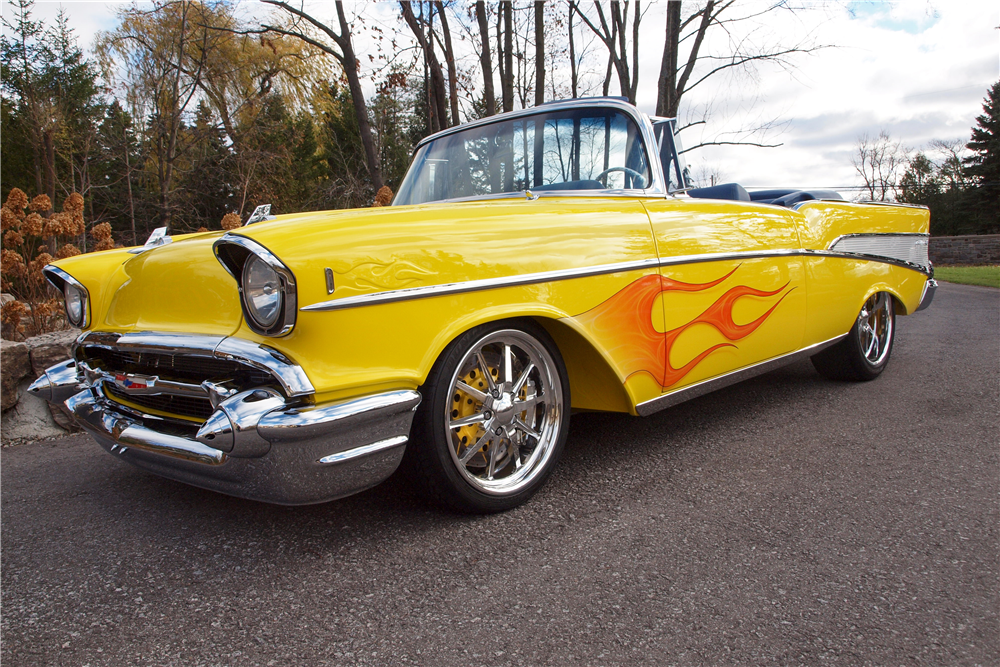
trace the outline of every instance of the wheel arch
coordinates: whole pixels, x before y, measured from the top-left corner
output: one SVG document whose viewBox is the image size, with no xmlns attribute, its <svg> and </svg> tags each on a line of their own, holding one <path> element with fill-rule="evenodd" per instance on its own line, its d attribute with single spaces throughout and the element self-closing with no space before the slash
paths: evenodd
<svg viewBox="0 0 1000 667">
<path fill-rule="evenodd" d="M 531 320 L 543 328 L 552 338 L 564 362 L 569 378 L 572 407 L 578 409 L 632 413 L 633 407 L 622 380 L 598 345 L 583 332 L 567 323 L 568 315 L 555 308 L 539 304 L 533 304 L 519 309 L 501 308 L 469 313 L 442 332 L 429 349 L 420 370 L 420 385 L 424 384 L 431 370 L 451 343 L 468 331 L 478 326 L 508 320 L 515 322 L 520 319 Z"/>
</svg>

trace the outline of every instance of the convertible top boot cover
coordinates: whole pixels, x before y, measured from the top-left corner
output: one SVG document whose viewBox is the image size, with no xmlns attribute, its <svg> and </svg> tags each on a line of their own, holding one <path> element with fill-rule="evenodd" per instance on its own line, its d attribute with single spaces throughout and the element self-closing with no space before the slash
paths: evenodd
<svg viewBox="0 0 1000 667">
<path fill-rule="evenodd" d="M 727 183 L 709 187 L 692 189 L 687 191 L 688 196 L 696 198 L 742 201 L 751 201 L 751 197 L 743 187 L 736 183 Z"/>
</svg>

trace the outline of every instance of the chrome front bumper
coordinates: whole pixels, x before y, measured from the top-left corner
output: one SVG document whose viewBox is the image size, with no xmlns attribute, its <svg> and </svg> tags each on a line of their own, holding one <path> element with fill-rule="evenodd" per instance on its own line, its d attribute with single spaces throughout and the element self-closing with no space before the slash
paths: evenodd
<svg viewBox="0 0 1000 667">
<path fill-rule="evenodd" d="M 310 408 L 278 408 L 265 413 L 255 429 L 260 442 L 254 450 L 226 452 L 191 437 L 157 428 L 156 418 L 131 414 L 101 395 L 99 388 L 89 388 L 70 397 L 65 403 L 83 427 L 111 454 L 136 466 L 167 478 L 226 494 L 275 504 L 296 505 L 324 502 L 347 496 L 377 485 L 393 473 L 401 461 L 414 411 L 420 403 L 420 394 L 411 390 L 396 391 Z"/>
<path fill-rule="evenodd" d="M 110 399 L 104 385 L 115 381 L 112 375 L 71 359 L 52 367 L 30 386 L 28 391 L 52 403 L 63 403 L 103 448 L 123 460 L 162 476 L 230 495 L 277 504 L 296 505 L 323 502 L 350 495 L 379 484 L 396 470 L 402 458 L 414 413 L 422 397 L 413 390 L 392 391 L 313 406 L 295 394 L 288 398 L 270 385 L 239 392 L 221 392 L 209 382 L 203 387 L 215 410 L 203 424 L 152 415 Z M 193 387 L 160 380 L 137 393 L 193 391 Z M 291 365 L 286 358 L 268 364 Z"/>
</svg>

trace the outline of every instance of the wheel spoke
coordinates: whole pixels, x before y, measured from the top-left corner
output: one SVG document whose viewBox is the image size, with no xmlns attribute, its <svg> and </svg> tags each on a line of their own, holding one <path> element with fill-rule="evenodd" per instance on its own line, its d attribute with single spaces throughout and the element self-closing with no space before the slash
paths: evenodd
<svg viewBox="0 0 1000 667">
<path fill-rule="evenodd" d="M 537 432 L 528 426 L 518 417 L 514 417 L 513 425 L 519 430 L 528 435 L 540 440 L 542 436 Z"/>
<path fill-rule="evenodd" d="M 513 404 L 515 411 L 518 413 L 531 409 L 540 403 L 540 402 L 544 404 L 544 400 L 540 401 L 539 396 L 532 396 L 522 400 L 515 400 Z"/>
<path fill-rule="evenodd" d="M 481 403 L 486 401 L 487 394 L 475 388 L 460 380 L 456 384 L 457 389 L 468 394 Z"/>
<path fill-rule="evenodd" d="M 878 338 L 872 331 L 870 338 L 867 348 L 865 352 L 865 356 L 871 359 L 872 350 L 875 350 L 877 356 L 878 344 Z"/>
<path fill-rule="evenodd" d="M 486 419 L 484 412 L 479 412 L 472 415 L 456 419 L 449 423 L 450 428 L 459 428 L 461 427 L 484 422 Z"/>
<path fill-rule="evenodd" d="M 534 370 L 535 366 L 533 362 L 529 362 L 528 366 L 525 369 L 514 385 L 512 392 L 513 394 L 517 395 L 523 387 L 529 378 L 529 374 Z"/>
<path fill-rule="evenodd" d="M 491 436 L 487 431 L 472 445 L 465 451 L 460 459 L 461 464 L 466 465 L 471 458 L 482 449 L 482 448 L 490 439 Z"/>
<path fill-rule="evenodd" d="M 497 388 L 488 366 L 484 360 L 481 350 L 476 352 L 476 358 L 480 371 L 486 378 L 488 387 L 491 393 Z"/>
<path fill-rule="evenodd" d="M 500 444 L 499 439 L 493 441 L 493 445 L 490 449 L 489 456 L 489 462 L 487 474 L 487 479 L 492 480 L 495 472 L 495 466 Z"/>
<path fill-rule="evenodd" d="M 504 357 L 503 361 L 504 371 L 504 383 L 509 387 L 513 381 L 512 374 L 513 376 L 513 362 L 512 351 L 510 345 L 505 343 L 504 346 Z"/>
</svg>

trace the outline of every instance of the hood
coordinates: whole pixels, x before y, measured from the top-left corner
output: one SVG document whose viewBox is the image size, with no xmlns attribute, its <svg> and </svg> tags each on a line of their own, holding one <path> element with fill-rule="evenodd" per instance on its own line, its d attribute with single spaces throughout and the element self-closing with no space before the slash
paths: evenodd
<svg viewBox="0 0 1000 667">
<path fill-rule="evenodd" d="M 212 245 L 221 232 L 178 237 L 171 243 L 135 254 L 122 250 L 82 255 L 58 262 L 58 266 L 71 274 L 86 286 L 91 296 L 92 327 L 96 329 L 119 331 L 155 331 L 226 335 L 232 335 L 240 326 L 242 315 L 236 283 L 214 256 Z"/>
</svg>

